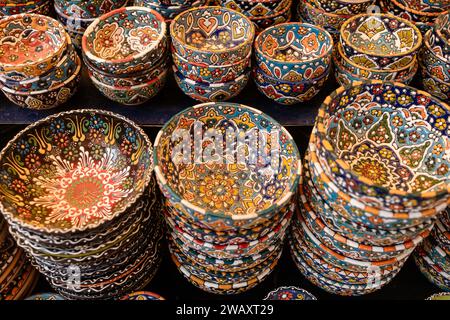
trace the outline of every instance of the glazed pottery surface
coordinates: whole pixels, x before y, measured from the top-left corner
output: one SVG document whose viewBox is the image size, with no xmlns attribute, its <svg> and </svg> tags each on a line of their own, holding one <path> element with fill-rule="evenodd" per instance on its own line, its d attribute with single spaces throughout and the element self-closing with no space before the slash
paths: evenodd
<svg viewBox="0 0 450 320">
<path fill-rule="evenodd" d="M 134 292 L 127 295 L 121 298 L 120 300 L 136 300 L 140 301 L 151 300 L 165 300 L 163 297 L 155 293 L 147 291 L 137 291 L 139 292 Z"/>
<path fill-rule="evenodd" d="M 317 300 L 317 298 L 313 295 L 307 291 L 303 289 L 291 286 L 289 287 L 280 287 L 268 293 L 268 295 L 263 299 L 266 300 L 279 300 L 284 301 L 305 300 Z"/>
<path fill-rule="evenodd" d="M 42 12 L 38 12 L 40 7 L 45 5 L 51 1 L 45 0 L 40 0 L 38 1 L 25 1 L 16 3 L 9 1 L 0 4 L 0 17 L 26 13 L 36 13 L 45 14 Z"/>
<path fill-rule="evenodd" d="M 136 6 L 141 6 L 149 8 L 154 10 L 160 13 L 166 20 L 166 21 L 170 21 L 174 19 L 177 15 L 191 8 L 199 7 L 205 5 L 207 1 L 205 0 L 197 0 L 192 3 L 185 5 L 179 5 L 169 6 L 161 4 L 156 4 L 149 1 L 135 1 L 134 4 Z"/>
<path fill-rule="evenodd" d="M 434 53 L 437 57 L 447 63 L 450 63 L 450 44 L 446 43 L 448 42 L 443 40 L 442 39 L 437 33 L 436 29 L 431 29 L 425 36 L 426 38 L 426 44 Z M 436 24 L 435 28 L 438 26 Z"/>
<path fill-rule="evenodd" d="M 339 0 L 305 0 L 315 7 L 323 10 L 330 13 L 346 15 L 364 13 L 368 10 L 370 6 L 374 4 L 374 0 L 351 1 Z"/>
<path fill-rule="evenodd" d="M 445 82 L 438 78 L 435 74 L 431 74 L 425 67 L 422 67 L 422 83 L 424 88 L 427 92 L 431 92 L 434 96 L 445 101 L 450 102 L 450 82 Z"/>
<path fill-rule="evenodd" d="M 306 19 L 313 24 L 319 26 L 330 28 L 330 27 L 339 30 L 343 23 L 353 15 L 347 15 L 331 13 L 326 12 L 319 8 L 315 7 L 307 0 L 300 0 L 298 3 L 298 12 Z"/>
<path fill-rule="evenodd" d="M 285 7 L 278 12 L 274 14 L 265 16 L 257 17 L 249 17 L 256 27 L 256 35 L 268 28 L 272 26 L 284 23 L 291 21 L 292 16 L 291 9 L 292 4 L 292 0 L 289 0 L 285 5 Z"/>
<path fill-rule="evenodd" d="M 287 4 L 292 1 L 290 0 L 261 1 L 235 0 L 219 0 L 221 6 L 243 13 L 250 17 L 262 17 L 274 15 L 278 13 L 287 6 Z"/>
<path fill-rule="evenodd" d="M 382 5 L 393 14 L 402 18 L 415 22 L 419 22 L 429 24 L 429 23 L 433 24 L 438 15 L 447 10 L 444 8 L 430 7 L 426 9 L 416 10 L 410 7 L 406 0 L 381 0 Z"/>
<path fill-rule="evenodd" d="M 434 12 L 432 11 L 440 12 L 446 9 L 450 8 L 450 3 L 447 2 L 449 1 L 443 0 L 437 0 L 439 1 L 431 0 L 402 0 L 403 4 L 407 7 L 417 11 Z"/>
<path fill-rule="evenodd" d="M 432 32 L 431 30 L 424 36 L 425 42 L 424 40 L 424 45 L 421 50 L 421 56 L 420 54 L 421 61 L 421 65 L 426 68 L 428 73 L 434 77 L 444 82 L 450 82 L 450 62 L 446 62 L 441 53 L 436 53 L 435 49 L 433 50 L 429 42 L 429 38 Z"/>
<path fill-rule="evenodd" d="M 55 7 L 59 10 L 65 15 L 77 18 L 84 19 L 92 19 L 108 13 L 113 10 L 121 7 L 125 5 L 127 1 L 125 0 L 119 0 L 115 1 L 109 0 L 55 0 Z"/>
</svg>

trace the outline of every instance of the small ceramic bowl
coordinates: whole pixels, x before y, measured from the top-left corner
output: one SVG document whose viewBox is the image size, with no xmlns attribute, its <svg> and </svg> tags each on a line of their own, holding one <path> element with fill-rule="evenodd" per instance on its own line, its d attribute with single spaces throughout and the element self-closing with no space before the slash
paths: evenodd
<svg viewBox="0 0 450 320">
<path fill-rule="evenodd" d="M 412 209 L 427 209 L 435 206 L 437 201 L 449 198 L 448 176 L 450 175 L 450 159 L 444 151 L 449 141 L 447 134 L 449 106 L 434 98 L 428 93 L 397 83 L 374 81 L 366 84 L 357 83 L 352 87 L 341 87 L 331 94 L 320 107 L 316 123 L 316 143 L 319 160 L 325 172 L 344 188 L 350 194 L 357 198 L 381 203 L 380 209 L 394 209 L 406 211 Z M 423 110 L 420 114 L 405 112 L 416 108 Z M 367 96 L 363 103 L 359 102 L 358 97 L 362 94 Z M 388 157 L 390 165 L 381 165 Z"/>
<path fill-rule="evenodd" d="M 77 89 L 80 81 L 82 64 L 81 59 L 77 56 L 76 68 L 72 69 L 73 73 L 69 76 L 65 74 L 66 80 L 55 85 L 50 89 L 35 91 L 15 91 L 5 86 L 1 89 L 5 95 L 10 101 L 19 106 L 30 109 L 41 110 L 54 108 L 64 104 L 73 96 Z"/>
<path fill-rule="evenodd" d="M 0 73 L 7 77 L 20 76 L 24 79 L 39 76 L 49 71 L 61 58 L 67 47 L 67 38 L 62 25 L 57 21 L 51 18 L 44 16 L 32 14 L 22 14 L 8 17 L 0 20 Z"/>
<path fill-rule="evenodd" d="M 270 77 L 292 82 L 303 81 L 320 77 L 323 74 L 329 69 L 333 45 L 333 40 L 330 34 L 321 28 L 309 24 L 295 23 L 286 23 L 274 26 L 263 31 L 255 40 L 255 51 L 257 66 Z"/>
<path fill-rule="evenodd" d="M 441 13 L 447 10 L 441 7 L 431 7 L 418 10 L 413 9 L 405 0 L 382 0 L 385 7 L 391 12 L 397 16 L 401 16 L 401 17 L 414 22 L 433 23 L 440 13 Z"/>
<path fill-rule="evenodd" d="M 279 14 L 288 4 L 293 2 L 290 0 L 262 1 L 235 0 L 220 0 L 219 2 L 221 6 L 246 14 L 250 18 L 269 16 Z"/>
<path fill-rule="evenodd" d="M 242 60 L 234 63 L 233 64 L 213 66 L 203 63 L 190 62 L 177 54 L 175 51 L 172 55 L 174 63 L 178 70 L 184 77 L 197 82 L 212 83 L 222 83 L 232 81 L 240 76 L 251 67 L 251 51 L 249 55 Z"/>
<path fill-rule="evenodd" d="M 396 66 L 407 65 L 415 58 L 416 54 L 422 43 L 422 35 L 416 26 L 409 21 L 387 14 L 369 15 L 363 14 L 352 17 L 342 24 L 341 35 L 341 42 L 346 56 L 350 58 L 361 55 L 371 61 L 380 69 L 391 69 L 392 63 Z M 375 29 L 376 33 L 371 31 Z"/>
<path fill-rule="evenodd" d="M 176 81 L 179 87 L 185 94 L 194 99 L 201 102 L 224 101 L 228 100 L 238 95 L 246 86 L 250 75 L 250 70 L 244 71 L 244 73 L 231 81 L 220 83 L 213 83 L 197 82 L 183 76 L 178 70 L 176 66 L 173 66 L 173 69 Z"/>
<path fill-rule="evenodd" d="M 443 59 L 441 54 L 438 56 L 432 48 L 429 42 L 429 37 L 432 33 L 432 29 L 425 34 L 424 39 L 424 45 L 421 50 L 420 58 L 422 66 L 427 69 L 427 72 L 432 75 L 436 78 L 444 82 L 450 82 L 450 63 Z"/>
<path fill-rule="evenodd" d="M 108 13 L 113 10 L 117 9 L 126 5 L 127 1 L 125 0 L 110 1 L 108 0 L 97 0 L 93 1 L 87 0 L 55 0 L 55 5 L 64 15 L 71 16 L 76 16 L 81 19 L 92 19 Z"/>
<path fill-rule="evenodd" d="M 292 15 L 291 8 L 292 4 L 292 0 L 289 0 L 285 7 L 278 12 L 274 14 L 261 17 L 250 17 L 250 20 L 255 24 L 256 28 L 256 34 L 258 34 L 264 30 L 272 26 L 284 23 L 291 21 Z"/>
<path fill-rule="evenodd" d="M 103 95 L 111 100 L 119 103 L 125 105 L 131 106 L 140 105 L 146 102 L 152 98 L 157 95 L 164 86 L 166 81 L 166 76 L 168 71 L 166 70 L 154 78 L 153 78 L 142 84 L 137 85 L 129 87 L 123 87 L 113 86 L 107 85 L 97 80 L 94 76 L 90 75 L 91 80 L 95 86 Z"/>
<path fill-rule="evenodd" d="M 450 102 L 450 82 L 443 81 L 435 76 L 431 74 L 427 67 L 422 66 L 422 82 L 424 90 L 433 94 L 434 96 L 447 102 Z"/>
<path fill-rule="evenodd" d="M 332 13 L 343 15 L 347 15 L 365 13 L 369 8 L 369 7 L 375 3 L 375 0 L 359 0 L 355 1 L 349 0 L 307 0 L 313 7 L 319 8 L 327 12 Z"/>
<path fill-rule="evenodd" d="M 166 24 L 163 17 L 155 11 L 144 7 L 125 7 L 113 11 L 98 18 L 87 28 L 82 40 L 82 47 L 83 55 L 95 68 L 109 73 L 118 75 L 136 72 L 147 69 L 155 64 L 166 53 L 167 45 Z"/>
<path fill-rule="evenodd" d="M 331 27 L 339 31 L 344 22 L 354 15 L 347 15 L 331 13 L 325 11 L 312 5 L 308 0 L 300 0 L 298 4 L 298 12 L 305 18 L 310 21 L 315 25 L 323 27 Z"/>
<path fill-rule="evenodd" d="M 194 8 L 181 13 L 173 20 L 170 26 L 170 34 L 172 39 L 172 43 L 176 53 L 189 61 L 196 62 L 201 62 L 211 65 L 225 65 L 237 62 L 247 57 L 252 48 L 253 41 L 255 33 L 255 27 L 251 21 L 244 15 L 235 11 L 221 7 L 214 6 L 210 7 Z"/>
<path fill-rule="evenodd" d="M 254 68 L 254 79 L 258 89 L 262 93 L 268 98 L 273 100 L 278 103 L 286 105 L 290 105 L 311 100 L 314 97 L 320 92 L 329 75 L 330 69 L 318 77 L 306 80 L 295 82 L 289 82 L 273 78 L 264 73 L 260 68 Z"/>
</svg>

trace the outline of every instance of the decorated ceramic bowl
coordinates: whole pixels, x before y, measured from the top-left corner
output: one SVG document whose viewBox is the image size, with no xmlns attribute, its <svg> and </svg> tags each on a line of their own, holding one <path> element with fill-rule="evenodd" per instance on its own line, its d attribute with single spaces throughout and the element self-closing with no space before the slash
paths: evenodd
<svg viewBox="0 0 450 320">
<path fill-rule="evenodd" d="M 450 291 L 450 275 L 439 268 L 434 262 L 434 261 L 429 258 L 426 253 L 422 248 L 419 248 L 414 256 L 414 260 L 422 273 L 430 282 L 437 286 L 446 291 Z"/>
<path fill-rule="evenodd" d="M 32 78 L 43 74 L 49 71 L 61 58 L 67 46 L 67 38 L 62 25 L 54 19 L 44 16 L 32 14 L 21 14 L 12 16 L 5 18 L 0 21 L 0 74 L 9 77 L 13 77 Z"/>
<path fill-rule="evenodd" d="M 163 17 L 155 11 L 144 7 L 125 7 L 113 11 L 96 19 L 86 30 L 82 40 L 82 46 L 83 56 L 97 69 L 116 75 L 133 73 L 150 68 L 165 55 L 167 46 L 166 24 Z"/>
<path fill-rule="evenodd" d="M 171 205 L 180 207 L 196 221 L 200 221 L 215 230 L 223 230 L 254 226 L 277 214 L 290 200 L 296 190 L 301 170 L 301 163 L 298 150 L 289 133 L 274 120 L 257 110 L 243 105 L 228 103 L 205 103 L 184 110 L 172 118 L 163 128 L 158 135 L 155 144 L 156 151 L 154 155 L 156 177 L 161 189 Z M 240 152 L 244 150 L 252 151 L 248 147 L 232 144 L 237 148 L 236 158 L 227 158 L 228 164 L 217 162 L 227 156 L 219 151 L 216 159 L 205 159 L 200 163 L 192 163 L 193 153 L 183 155 L 177 144 L 181 142 L 179 134 L 185 132 L 185 141 L 193 144 L 194 124 L 197 129 L 200 124 L 210 133 L 225 134 L 223 129 L 227 128 L 228 135 L 234 131 L 258 133 L 263 141 L 274 135 L 278 135 L 278 139 L 279 151 L 273 161 L 279 163 L 275 168 L 269 159 L 261 154 L 258 161 L 251 164 L 259 157 L 245 156 Z M 266 171 L 268 175 L 263 180 L 257 177 Z M 223 138 L 224 143 L 233 137 Z M 173 140 L 174 134 L 178 134 L 179 138 Z M 186 175 L 191 169 L 193 174 Z M 183 164 L 183 159 L 189 160 Z"/>
<path fill-rule="evenodd" d="M 163 297 L 155 293 L 147 291 L 137 291 L 139 292 L 134 292 L 127 295 L 121 298 L 120 300 L 136 300 L 140 301 L 151 300 L 165 300 Z"/>
<path fill-rule="evenodd" d="M 251 51 L 255 32 L 255 28 L 251 21 L 244 15 L 230 9 L 214 6 L 210 7 L 194 8 L 181 13 L 173 20 L 170 26 L 170 33 L 174 50 L 180 56 L 192 62 L 203 63 L 210 65 L 226 65 L 240 61 L 246 57 Z"/>
<path fill-rule="evenodd" d="M 18 14 L 29 13 L 33 11 L 35 11 L 40 7 L 49 1 L 45 0 L 41 0 L 35 1 L 29 0 L 31 1 L 22 1 L 20 2 L 8 1 L 0 3 L 0 16 L 9 16 Z"/>
<path fill-rule="evenodd" d="M 57 16 L 58 20 L 63 24 L 65 25 L 66 29 L 76 32 L 84 32 L 89 25 L 96 19 L 94 18 L 82 18 L 76 15 L 77 14 L 68 15 L 63 12 L 60 8 L 55 5 L 55 9 Z"/>
<path fill-rule="evenodd" d="M 63 297 L 55 293 L 43 293 L 34 295 L 31 296 L 26 298 L 25 300 L 35 300 L 44 301 L 42 300 L 48 301 L 65 300 Z"/>
<path fill-rule="evenodd" d="M 267 97 L 281 104 L 290 105 L 311 100 L 314 97 L 319 93 L 329 76 L 330 68 L 317 78 L 295 82 L 289 82 L 273 78 L 264 73 L 260 68 L 254 68 L 254 79 L 258 89 L 262 93 Z"/>
<path fill-rule="evenodd" d="M 283 9 L 280 9 L 280 11 L 271 15 L 264 16 L 258 17 L 250 17 L 250 20 L 255 24 L 256 28 L 256 34 L 258 34 L 264 30 L 272 26 L 284 23 L 291 21 L 292 15 L 291 9 L 292 4 L 292 0 L 289 0 Z"/>
<path fill-rule="evenodd" d="M 160 13 L 166 20 L 166 22 L 172 20 L 179 14 L 187 10 L 205 5 L 206 0 L 197 0 L 191 3 L 180 5 L 169 5 L 169 6 L 161 4 L 156 4 L 149 1 L 144 4 L 137 4 L 143 1 L 135 1 L 134 6 L 144 6 L 148 8 L 152 9 Z"/>
<path fill-rule="evenodd" d="M 140 105 L 146 102 L 158 94 L 164 86 L 166 81 L 167 69 L 161 73 L 154 78 L 150 78 L 145 82 L 141 84 L 133 86 L 124 87 L 107 85 L 97 80 L 95 76 L 90 75 L 91 80 L 97 89 L 105 96 L 111 100 L 119 103 L 125 105 Z"/>
<path fill-rule="evenodd" d="M 403 0 L 402 3 L 408 8 L 419 11 L 431 12 L 433 11 L 440 12 L 446 9 L 450 8 L 450 3 L 449 3 L 445 0 L 437 0 L 439 1 L 431 0 Z"/>
<path fill-rule="evenodd" d="M 45 89 L 34 91 L 16 91 L 5 86 L 1 88 L 6 97 L 15 104 L 24 108 L 39 110 L 49 109 L 57 107 L 66 103 L 75 93 L 78 87 L 80 80 L 82 67 L 81 60 L 77 55 L 76 60 L 76 67 L 72 68 L 72 72 L 69 76 L 66 72 L 64 81 L 56 84 L 49 89 Z"/>
<path fill-rule="evenodd" d="M 219 2 L 221 6 L 240 12 L 246 14 L 249 18 L 256 17 L 262 17 L 267 16 L 274 15 L 278 13 L 284 9 L 291 0 L 285 0 L 263 1 L 234 0 L 220 0 Z"/>
<path fill-rule="evenodd" d="M 407 0 L 381 0 L 385 8 L 395 15 L 414 22 L 430 23 L 434 23 L 435 19 L 443 12 L 447 10 L 442 7 L 430 7 L 419 10 L 413 9 L 407 2 Z"/>
<path fill-rule="evenodd" d="M 92 19 L 108 13 L 113 10 L 122 7 L 126 4 L 127 0 L 110 1 L 112 0 L 55 0 L 55 8 L 59 9 L 64 15 L 70 16 L 74 16 L 81 19 Z"/>
<path fill-rule="evenodd" d="M 176 66 L 173 66 L 173 69 L 176 81 L 180 89 L 187 95 L 193 99 L 203 102 L 222 101 L 228 100 L 236 96 L 244 89 L 248 82 L 250 75 L 250 70 L 246 70 L 243 74 L 232 80 L 227 82 L 217 83 L 198 82 L 185 77 L 178 70 Z"/>
<path fill-rule="evenodd" d="M 152 145 L 145 133 L 132 122 L 122 116 L 99 110 L 75 110 L 50 116 L 29 126 L 12 139 L 0 153 L 0 169 L 3 183 L 0 195 L 0 206 L 3 214 L 7 220 L 30 229 L 51 234 L 69 234 L 93 229 L 119 216 L 139 198 L 149 183 L 152 171 Z M 21 181 L 21 189 L 15 186 Z"/>
<path fill-rule="evenodd" d="M 313 24 L 318 26 L 325 27 L 331 27 L 339 31 L 343 23 L 353 15 L 346 15 L 342 14 L 330 13 L 312 5 L 308 0 L 300 0 L 298 4 L 298 11 L 302 16 Z"/>
<path fill-rule="evenodd" d="M 186 78 L 190 79 L 196 82 L 213 83 L 223 83 L 232 81 L 240 76 L 250 68 L 251 60 L 251 51 L 249 55 L 240 61 L 231 64 L 225 65 L 211 66 L 205 63 L 190 62 L 186 59 L 180 56 L 175 52 L 173 52 L 172 57 L 177 70 Z"/>
<path fill-rule="evenodd" d="M 423 87 L 427 92 L 431 92 L 434 96 L 445 101 L 450 102 L 450 82 L 446 82 L 439 79 L 436 75 L 432 74 L 428 71 L 426 67 L 422 67 L 422 81 Z"/>
<path fill-rule="evenodd" d="M 280 300 L 284 301 L 303 300 L 317 300 L 317 298 L 306 290 L 291 286 L 289 287 L 280 287 L 268 293 L 264 300 Z"/>
<path fill-rule="evenodd" d="M 344 188 L 348 193 L 374 207 L 395 211 L 426 209 L 434 207 L 436 202 L 448 198 L 449 159 L 444 151 L 448 143 L 447 126 L 447 115 L 450 111 L 448 106 L 427 93 L 396 83 L 374 81 L 366 84 L 356 84 L 352 87 L 340 87 L 326 99 L 319 110 L 315 143 L 317 147 L 318 158 L 325 172 Z M 413 111 L 417 108 L 421 110 L 420 115 Z M 360 100 L 363 95 L 365 100 Z"/>
<path fill-rule="evenodd" d="M 374 4 L 375 0 L 313 0 L 307 0 L 313 7 L 319 8 L 327 12 L 332 13 L 344 15 L 358 14 L 367 12 L 370 6 Z"/>
<path fill-rule="evenodd" d="M 341 34 L 341 42 L 346 56 L 351 59 L 355 56 L 362 56 L 370 61 L 380 69 L 393 69 L 410 64 L 415 57 L 418 50 L 422 43 L 422 35 L 416 26 L 409 21 L 387 14 L 370 15 L 362 14 L 353 17 L 349 19 L 342 25 Z M 375 29 L 376 33 L 371 31 Z M 395 63 L 395 67 L 391 66 Z"/>
<path fill-rule="evenodd" d="M 429 37 L 432 31 L 431 30 L 424 36 L 425 42 L 424 40 L 424 45 L 421 50 L 421 56 L 420 54 L 421 62 L 422 66 L 427 69 L 428 73 L 432 75 L 438 79 L 445 82 L 450 82 L 450 63 L 443 59 L 442 55 L 438 56 L 432 48 L 429 43 Z"/>
<path fill-rule="evenodd" d="M 438 17 L 440 20 L 440 24 L 436 23 L 435 28 L 429 31 L 426 35 L 427 46 L 429 46 L 436 56 L 448 63 L 450 63 L 450 44 L 447 38 L 450 37 L 450 31 L 443 31 L 450 27 L 445 27 L 445 25 L 450 23 L 443 19 L 448 19 L 446 14 Z M 436 28 L 441 28 L 440 30 Z"/>
<path fill-rule="evenodd" d="M 443 46 L 443 50 L 448 51 L 446 52 L 450 51 L 450 14 L 447 10 L 446 12 L 441 14 L 436 18 L 435 23 L 434 31 L 441 42 L 442 46 Z M 450 9 L 450 3 L 448 6 L 449 6 Z"/>
<path fill-rule="evenodd" d="M 263 31 L 255 40 L 255 53 L 258 68 L 271 77 L 291 82 L 311 80 L 319 77 L 327 72 L 330 64 L 333 45 L 333 40 L 330 34 L 321 28 L 309 24 L 295 23 L 287 23 L 274 26 Z"/>
</svg>

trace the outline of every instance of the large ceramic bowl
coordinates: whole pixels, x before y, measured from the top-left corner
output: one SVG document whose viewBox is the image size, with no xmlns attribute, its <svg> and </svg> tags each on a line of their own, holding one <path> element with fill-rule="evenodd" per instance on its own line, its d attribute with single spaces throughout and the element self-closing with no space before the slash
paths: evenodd
<svg viewBox="0 0 450 320">
<path fill-rule="evenodd" d="M 450 112 L 449 106 L 425 92 L 397 83 L 375 81 L 367 84 L 358 83 L 351 87 L 341 87 L 331 94 L 320 107 L 316 123 L 316 146 L 319 160 L 325 172 L 353 196 L 375 207 L 394 211 L 432 208 L 439 200 L 448 199 L 450 167 L 449 155 L 445 151 L 448 145 L 448 116 Z"/>
<path fill-rule="evenodd" d="M 408 65 L 414 58 L 422 43 L 422 36 L 418 28 L 412 22 L 387 14 L 381 14 L 373 15 L 361 14 L 348 19 L 342 26 L 341 31 L 341 42 L 344 50 L 347 57 L 351 58 L 360 55 L 369 60 L 380 69 L 391 69 L 391 65 L 395 64 L 397 67 L 401 65 Z"/>
<path fill-rule="evenodd" d="M 367 12 L 370 6 L 374 4 L 376 0 L 307 0 L 310 4 L 317 8 L 319 8 L 327 12 L 332 13 L 344 15 L 358 14 Z"/>
<path fill-rule="evenodd" d="M 294 82 L 312 79 L 319 77 L 329 69 L 333 44 L 333 40 L 330 34 L 323 29 L 309 24 L 297 23 L 287 23 L 274 26 L 263 31 L 255 40 L 255 54 L 258 67 L 264 71 L 268 76 L 282 80 Z"/>
<path fill-rule="evenodd" d="M 177 54 L 192 62 L 201 62 L 211 65 L 225 65 L 239 61 L 248 56 L 251 51 L 255 32 L 255 27 L 251 21 L 244 15 L 235 11 L 221 7 L 213 6 L 191 9 L 186 11 L 177 16 L 172 22 L 170 26 L 170 33 L 174 49 Z"/>
<path fill-rule="evenodd" d="M 314 6 L 307 0 L 300 0 L 298 4 L 298 12 L 306 19 L 311 22 L 315 25 L 329 28 L 330 27 L 339 30 L 343 23 L 348 19 L 354 15 L 348 15 L 332 13 L 327 12 L 319 8 Z"/>
<path fill-rule="evenodd" d="M 154 158 L 156 177 L 162 191 L 172 206 L 179 206 L 196 221 L 209 225 L 212 230 L 236 229 L 243 226 L 256 225 L 278 213 L 281 208 L 290 203 L 291 198 L 297 190 L 298 180 L 301 174 L 301 160 L 296 144 L 287 130 L 271 118 L 260 111 L 243 105 L 228 103 L 205 103 L 184 110 L 176 115 L 165 125 L 156 138 Z M 255 136 L 262 143 L 267 146 L 266 151 L 257 151 L 251 143 L 233 143 L 233 131 L 243 137 L 248 134 Z M 211 147 L 208 142 L 216 141 L 217 149 L 202 153 L 199 149 Z M 206 135 L 202 143 L 198 144 L 199 134 L 204 131 Z M 198 159 L 199 152 L 206 156 Z M 270 138 L 272 147 L 267 145 Z M 220 150 L 227 150 L 226 154 Z"/>
<path fill-rule="evenodd" d="M 0 208 L 7 220 L 33 230 L 49 233 L 70 234 L 95 228 L 121 215 L 142 195 L 150 180 L 152 172 L 152 145 L 145 133 L 131 121 L 119 115 L 99 110 L 77 110 L 52 115 L 29 126 L 14 137 L 0 153 L 0 173 L 2 177 L 0 196 Z"/>
<path fill-rule="evenodd" d="M 92 19 L 108 13 L 113 10 L 121 7 L 125 5 L 127 1 L 125 0 L 109 1 L 111 0 L 55 0 L 55 7 L 61 11 L 65 15 L 70 16 L 74 16 L 78 17 L 82 19 Z"/>
<path fill-rule="evenodd" d="M 60 59 L 67 47 L 67 38 L 62 25 L 57 21 L 49 17 L 33 14 L 22 14 L 8 17 L 0 20 L 0 73 L 8 77 L 17 76 L 24 78 L 30 78 L 44 74 L 52 68 Z"/>
<path fill-rule="evenodd" d="M 100 70 L 116 75 L 131 73 L 143 70 L 152 66 L 166 53 L 167 45 L 166 24 L 163 17 L 157 11 L 142 7 L 125 7 L 113 11 L 97 19 L 87 28 L 82 40 L 82 50 L 85 57 L 93 66 Z"/>
<path fill-rule="evenodd" d="M 220 0 L 219 2 L 221 6 L 246 14 L 249 18 L 258 17 L 263 17 L 277 14 L 283 9 L 284 9 L 291 0 L 262 1 L 235 0 Z"/>
</svg>

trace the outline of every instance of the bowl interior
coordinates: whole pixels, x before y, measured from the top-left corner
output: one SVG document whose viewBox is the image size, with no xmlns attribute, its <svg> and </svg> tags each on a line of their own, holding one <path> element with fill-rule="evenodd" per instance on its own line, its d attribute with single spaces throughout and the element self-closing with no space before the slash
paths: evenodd
<svg viewBox="0 0 450 320">
<path fill-rule="evenodd" d="M 80 110 L 50 117 L 27 128 L 14 138 L 2 152 L 0 160 L 0 173 L 2 180 L 0 187 L 0 199 L 3 211 L 8 213 L 14 220 L 26 225 L 56 231 L 66 231 L 81 230 L 98 225 L 113 218 L 133 203 L 142 192 L 149 180 L 148 176 L 152 166 L 152 151 L 151 144 L 144 132 L 125 119 L 105 112 L 90 112 Z"/>
<path fill-rule="evenodd" d="M 311 25 L 294 23 L 292 24 L 288 23 L 279 25 L 265 30 L 258 36 L 256 45 L 262 54 L 271 59 L 283 62 L 300 62 L 313 60 L 324 56 L 330 52 L 333 45 L 333 41 L 330 35 L 325 31 Z"/>
<path fill-rule="evenodd" d="M 144 8 L 130 7 L 116 10 L 97 20 L 88 28 L 85 34 L 86 40 L 86 50 L 96 57 L 103 60 L 126 60 L 150 50 L 157 42 L 161 40 L 161 36 L 165 31 L 165 25 L 163 19 Z"/>
<path fill-rule="evenodd" d="M 47 17 L 36 15 L 22 15 L 0 21 L 0 63 L 10 65 L 23 65 L 29 63 L 35 63 L 46 59 L 52 57 L 64 47 L 66 42 L 66 38 L 62 27 L 57 21 Z"/>
<path fill-rule="evenodd" d="M 296 186 L 299 168 L 299 154 L 295 143 L 285 129 L 272 119 L 254 109 L 237 104 L 225 103 L 209 103 L 190 108 L 173 117 L 160 133 L 155 144 L 158 166 L 168 186 L 177 198 L 182 199 L 208 212 L 232 216 L 252 215 L 276 205 L 279 200 L 284 199 L 291 194 L 292 188 Z"/>
<path fill-rule="evenodd" d="M 194 48 L 201 50 L 211 51 L 222 50 L 239 46 L 250 42 L 254 35 L 254 28 L 251 21 L 241 14 L 229 9 L 217 7 L 202 7 L 202 8 L 186 11 L 182 13 L 173 20 L 171 28 L 171 33 L 174 38 L 180 42 Z"/>
<path fill-rule="evenodd" d="M 345 162 L 356 176 L 363 177 L 382 187 L 409 192 L 420 192 L 440 189 L 445 186 L 450 175 L 450 154 L 446 151 L 449 146 L 448 131 L 450 111 L 446 105 L 426 94 L 409 87 L 397 86 L 390 84 L 365 84 L 344 90 L 334 96 L 326 108 L 323 121 L 326 140 L 330 143 L 334 150 L 335 157 Z"/>
</svg>

